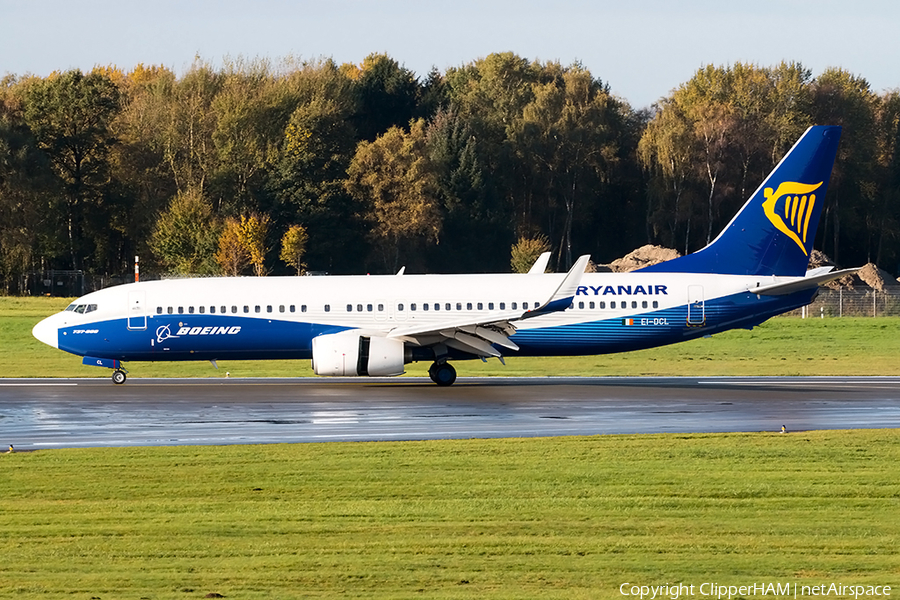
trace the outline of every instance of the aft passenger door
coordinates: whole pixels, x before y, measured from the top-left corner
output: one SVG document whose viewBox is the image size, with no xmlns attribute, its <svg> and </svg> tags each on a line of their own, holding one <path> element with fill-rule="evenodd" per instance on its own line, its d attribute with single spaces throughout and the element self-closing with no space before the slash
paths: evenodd
<svg viewBox="0 0 900 600">
<path fill-rule="evenodd" d="M 690 285 L 688 288 L 688 303 L 687 326 L 702 326 L 705 322 L 705 307 L 703 286 L 699 285 Z"/>
<path fill-rule="evenodd" d="M 128 295 L 127 320 L 127 326 L 128 330 L 146 330 L 147 326 L 147 318 L 145 308 L 146 300 L 144 291 L 130 291 Z"/>
</svg>

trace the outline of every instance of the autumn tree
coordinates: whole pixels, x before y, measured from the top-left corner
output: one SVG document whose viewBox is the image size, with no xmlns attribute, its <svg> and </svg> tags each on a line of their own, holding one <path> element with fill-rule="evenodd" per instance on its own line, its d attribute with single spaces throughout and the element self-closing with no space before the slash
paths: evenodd
<svg viewBox="0 0 900 600">
<path fill-rule="evenodd" d="M 264 276 L 268 273 L 264 264 L 267 251 L 266 239 L 270 222 L 268 215 L 261 215 L 254 212 L 249 215 L 242 215 L 239 232 L 239 239 L 249 255 L 250 264 L 252 264 L 255 276 Z"/>
<path fill-rule="evenodd" d="M 511 249 L 511 260 L 510 264 L 514 273 L 527 273 L 541 254 L 551 250 L 550 240 L 545 236 L 539 235 L 536 237 L 520 237 Z"/>
<path fill-rule="evenodd" d="M 435 171 L 427 155 L 425 137 L 425 123 L 422 119 L 412 122 L 409 133 L 394 126 L 373 142 L 361 142 L 348 171 L 347 190 L 360 203 L 371 224 L 371 236 L 381 251 L 385 267 L 389 272 L 398 269 L 402 248 L 416 247 L 416 242 L 437 242 L 441 229 L 441 223 L 435 191 L 437 186 Z"/>
<path fill-rule="evenodd" d="M 297 275 L 301 275 L 306 266 L 303 260 L 305 254 L 308 237 L 306 230 L 302 225 L 292 225 L 285 233 L 281 241 L 281 251 L 280 256 L 281 260 L 296 270 Z"/>
<path fill-rule="evenodd" d="M 224 274 L 228 276 L 237 277 L 250 264 L 251 258 L 248 250 L 244 243 L 242 236 L 241 222 L 237 218 L 230 217 L 225 220 L 218 242 L 218 250 L 215 256 L 216 261 Z"/>
</svg>

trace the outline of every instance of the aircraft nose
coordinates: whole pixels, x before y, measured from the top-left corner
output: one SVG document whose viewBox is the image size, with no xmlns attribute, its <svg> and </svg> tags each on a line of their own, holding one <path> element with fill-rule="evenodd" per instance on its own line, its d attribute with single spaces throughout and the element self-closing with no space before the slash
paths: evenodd
<svg viewBox="0 0 900 600">
<path fill-rule="evenodd" d="M 58 320 L 57 315 L 53 315 L 44 319 L 34 326 L 32 333 L 34 337 L 43 343 L 54 348 L 58 348 L 59 344 L 58 339 L 59 337 L 57 324 Z"/>
</svg>

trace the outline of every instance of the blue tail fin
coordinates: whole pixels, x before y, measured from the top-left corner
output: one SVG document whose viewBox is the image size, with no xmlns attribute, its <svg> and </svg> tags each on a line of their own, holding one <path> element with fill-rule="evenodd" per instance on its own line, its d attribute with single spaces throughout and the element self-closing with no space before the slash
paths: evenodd
<svg viewBox="0 0 900 600">
<path fill-rule="evenodd" d="M 806 271 L 841 133 L 841 127 L 811 126 L 770 174 L 716 239 L 704 248 L 692 254 L 642 269 L 646 272 L 684 272 L 756 275 L 802 276 Z"/>
</svg>

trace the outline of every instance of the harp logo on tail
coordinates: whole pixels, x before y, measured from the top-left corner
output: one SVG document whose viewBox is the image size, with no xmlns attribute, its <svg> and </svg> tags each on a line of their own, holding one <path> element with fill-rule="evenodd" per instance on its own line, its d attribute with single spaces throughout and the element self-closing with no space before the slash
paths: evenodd
<svg viewBox="0 0 900 600">
<path fill-rule="evenodd" d="M 815 194 L 810 193 L 822 186 L 823 182 L 816 184 L 805 184 L 797 182 L 782 182 L 774 192 L 772 188 L 765 188 L 764 193 L 765 200 L 763 207 L 765 215 L 776 228 L 794 241 L 798 245 L 805 255 L 809 255 L 806 249 L 807 234 L 816 199 Z M 783 197 L 784 202 L 776 206 Z"/>
</svg>

